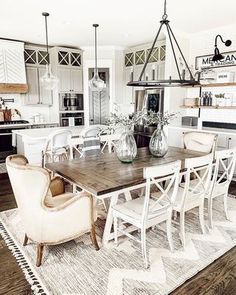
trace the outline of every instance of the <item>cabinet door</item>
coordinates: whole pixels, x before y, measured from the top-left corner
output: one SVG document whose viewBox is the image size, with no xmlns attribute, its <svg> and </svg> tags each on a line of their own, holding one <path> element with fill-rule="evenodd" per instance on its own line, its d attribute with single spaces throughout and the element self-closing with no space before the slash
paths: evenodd
<svg viewBox="0 0 236 295">
<path fill-rule="evenodd" d="M 38 73 L 38 69 L 33 67 L 27 67 L 26 70 L 27 81 L 28 87 L 28 92 L 26 95 L 25 100 L 25 104 L 30 105 L 34 105 L 39 104 L 39 82 Z"/>
<path fill-rule="evenodd" d="M 5 68 L 4 57 L 4 53 L 2 49 L 0 49 L 0 83 L 6 83 L 6 79 Z"/>
<path fill-rule="evenodd" d="M 71 69 L 70 75 L 71 79 L 71 90 L 77 92 L 83 92 L 83 85 L 82 70 L 76 69 Z"/>
<path fill-rule="evenodd" d="M 72 90 L 71 83 L 71 79 L 70 68 L 58 67 L 58 71 L 59 85 L 59 91 L 62 92 L 70 92 Z"/>
<path fill-rule="evenodd" d="M 52 90 L 48 90 L 43 87 L 41 82 L 40 79 L 45 73 L 45 68 L 40 68 L 38 69 L 39 83 L 39 96 L 40 104 L 48 105 L 52 105 L 53 101 L 53 94 Z"/>
<path fill-rule="evenodd" d="M 25 72 L 24 55 L 23 51 L 19 49 L 20 50 L 13 48 L 14 49 L 8 48 L 6 48 L 5 51 L 6 74 L 6 82 L 9 83 L 20 83 L 25 84 L 26 82 Z"/>
</svg>

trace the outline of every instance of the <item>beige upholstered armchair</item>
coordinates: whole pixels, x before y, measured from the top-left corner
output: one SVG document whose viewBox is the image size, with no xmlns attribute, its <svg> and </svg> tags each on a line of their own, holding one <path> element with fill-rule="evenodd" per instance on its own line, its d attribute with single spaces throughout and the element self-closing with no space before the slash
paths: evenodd
<svg viewBox="0 0 236 295">
<path fill-rule="evenodd" d="M 37 243 L 37 258 L 36 265 L 40 267 L 41 263 L 44 245 L 53 245 L 62 243 L 76 238 L 90 231 L 92 242 L 97 250 L 99 249 L 96 238 L 94 223 L 96 219 L 96 210 L 94 210 L 93 199 L 89 194 L 85 193 L 74 194 L 70 193 L 65 193 L 63 181 L 58 176 L 51 181 L 49 172 L 45 169 L 28 165 L 28 160 L 23 156 L 17 155 L 13 155 L 6 158 L 6 163 L 9 176 L 18 207 L 25 229 L 25 235 L 24 246 L 29 239 Z"/>
<path fill-rule="evenodd" d="M 200 132 L 194 131 L 190 131 L 192 132 L 185 132 L 183 136 L 184 143 L 184 147 L 191 150 L 208 153 L 213 153 L 214 156 L 215 152 L 216 146 L 218 136 L 215 134 Z"/>
</svg>

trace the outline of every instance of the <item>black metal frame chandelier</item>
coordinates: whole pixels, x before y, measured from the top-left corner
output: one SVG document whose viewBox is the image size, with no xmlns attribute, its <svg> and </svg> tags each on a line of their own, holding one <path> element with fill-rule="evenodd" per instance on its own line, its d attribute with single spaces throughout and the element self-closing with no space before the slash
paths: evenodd
<svg viewBox="0 0 236 295">
<path fill-rule="evenodd" d="M 130 81 L 126 86 L 145 87 L 149 87 L 153 88 L 158 87 L 172 87 L 187 86 L 191 86 L 200 85 L 200 81 L 195 79 L 188 65 L 179 45 L 175 36 L 170 26 L 167 13 L 166 12 L 166 0 L 164 0 L 164 13 L 160 22 L 161 24 L 158 31 L 153 43 L 146 60 L 138 81 Z M 145 72 L 146 68 L 156 44 L 157 40 L 164 25 L 166 26 L 166 28 L 171 47 L 175 62 L 176 68 L 177 68 L 178 78 L 174 79 L 170 76 L 168 80 L 142 80 Z M 186 70 L 189 74 L 190 79 L 186 79 L 183 76 L 182 78 L 179 66 L 177 60 L 177 56 L 174 48 L 174 44 L 176 45 L 186 67 Z"/>
</svg>

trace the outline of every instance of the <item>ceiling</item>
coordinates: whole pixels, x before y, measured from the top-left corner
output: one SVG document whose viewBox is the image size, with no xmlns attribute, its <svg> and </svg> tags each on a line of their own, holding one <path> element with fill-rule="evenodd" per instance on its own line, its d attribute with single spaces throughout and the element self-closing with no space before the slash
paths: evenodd
<svg viewBox="0 0 236 295">
<path fill-rule="evenodd" d="M 99 45 L 109 45 L 125 47 L 152 41 L 156 33 L 159 26 L 159 21 L 163 12 L 163 0 L 65 0 L 7 0 L 1 2 L 0 17 L 0 37 L 21 40 L 28 42 L 41 44 L 45 42 L 44 29 L 44 20 L 40 13 L 46 11 L 51 14 L 48 20 L 49 32 L 49 45 L 86 46 L 93 45 L 93 32 L 92 23 L 99 23 L 98 40 Z M 168 15 L 174 30 L 182 31 L 189 34 L 222 26 L 236 23 L 235 17 L 236 5 L 236 0 L 225 0 L 224 4 L 216 5 L 219 0 L 167 0 Z"/>
</svg>

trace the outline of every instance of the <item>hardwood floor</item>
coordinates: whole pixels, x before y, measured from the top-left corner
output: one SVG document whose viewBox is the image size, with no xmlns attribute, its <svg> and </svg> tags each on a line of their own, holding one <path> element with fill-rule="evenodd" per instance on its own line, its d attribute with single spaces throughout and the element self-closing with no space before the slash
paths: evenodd
<svg viewBox="0 0 236 295">
<path fill-rule="evenodd" d="M 180 287 L 170 294 L 172 295 L 201 295 L 205 294 L 210 295 L 236 295 L 236 247 L 235 247 L 225 254 L 202 271 L 200 272 Z M 6 246 L 1 237 L 0 239 L 0 294 L 8 295 L 12 294 L 21 295 L 26 295 L 31 294 L 31 290 L 20 269 L 11 253 Z M 16 205 L 9 181 L 6 175 L 0 174 L 0 211 L 11 209 L 16 207 Z M 236 196 L 236 183 L 233 183 L 230 188 L 230 193 L 235 194 Z"/>
</svg>

